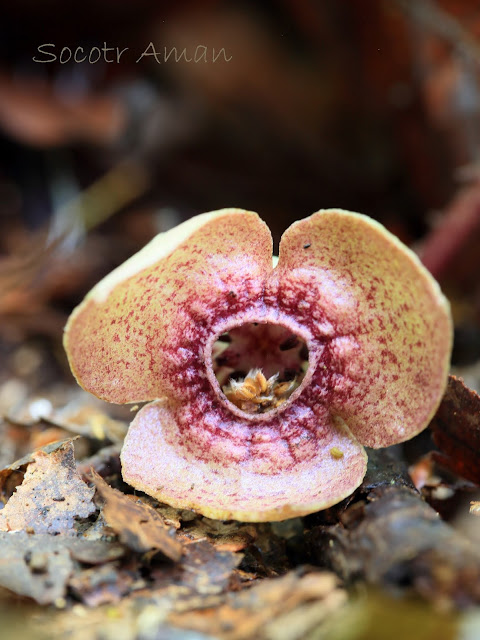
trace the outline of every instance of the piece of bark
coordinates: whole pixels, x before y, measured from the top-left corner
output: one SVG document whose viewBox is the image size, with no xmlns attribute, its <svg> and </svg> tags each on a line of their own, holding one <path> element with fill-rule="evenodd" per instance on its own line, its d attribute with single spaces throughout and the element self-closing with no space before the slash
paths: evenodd
<svg viewBox="0 0 480 640">
<path fill-rule="evenodd" d="M 339 523 L 330 526 L 322 525 L 313 528 L 306 537 L 311 557 L 315 562 L 332 569 L 348 584 L 360 581 L 383 587 L 408 587 L 432 601 L 454 603 L 459 606 L 480 602 L 480 551 L 440 518 L 437 514 L 408 483 L 405 470 L 400 463 L 394 463 L 387 451 L 369 451 L 369 471 L 364 482 L 357 491 L 352 502 L 343 510 L 339 507 Z"/>
<path fill-rule="evenodd" d="M 132 498 L 111 487 L 96 473 L 92 469 L 91 478 L 95 485 L 98 493 L 104 501 L 102 512 L 106 522 L 118 535 L 122 543 L 129 548 L 136 552 L 142 553 L 153 550 L 161 551 L 166 557 L 175 562 L 179 561 L 182 555 L 183 548 L 181 543 L 176 538 L 173 530 L 166 526 L 161 516 L 153 507 Z"/>
<path fill-rule="evenodd" d="M 475 483 L 480 485 L 480 397 L 477 393 L 466 386 L 461 378 L 449 376 L 448 385 L 444 396 L 435 416 L 430 424 L 434 442 L 441 452 L 433 454 L 436 460 L 459 475 Z"/>
</svg>

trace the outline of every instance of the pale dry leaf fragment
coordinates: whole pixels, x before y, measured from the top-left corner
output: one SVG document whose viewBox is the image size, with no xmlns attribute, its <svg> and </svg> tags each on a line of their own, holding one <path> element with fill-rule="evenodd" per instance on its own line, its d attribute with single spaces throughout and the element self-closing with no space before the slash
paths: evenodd
<svg viewBox="0 0 480 640">
<path fill-rule="evenodd" d="M 22 483 L 27 466 L 34 461 L 34 452 L 31 452 L 0 470 L 0 498 L 1 502 L 6 503 L 11 496 L 16 486 Z M 68 442 L 74 442 L 79 436 L 74 437 L 57 441 L 37 449 L 42 451 L 49 454 L 64 446 Z"/>
<path fill-rule="evenodd" d="M 18 486 L 0 514 L 0 531 L 14 531 L 27 530 L 34 533 L 47 533 L 51 534 L 66 533 L 76 534 L 74 527 L 76 519 L 89 517 L 96 510 L 93 501 L 94 490 L 88 487 L 78 474 L 75 465 L 73 445 L 71 441 L 67 441 L 51 453 L 40 450 L 32 454 L 33 462 L 28 464 L 22 484 Z"/>
<path fill-rule="evenodd" d="M 65 595 L 67 582 L 73 571 L 73 564 L 69 550 L 58 537 L 41 534 L 37 536 L 31 536 L 24 532 L 0 532 L 0 585 L 14 593 L 32 598 L 40 604 L 48 604 L 53 603 Z"/>
<path fill-rule="evenodd" d="M 206 539 L 218 551 L 238 552 L 243 550 L 256 540 L 259 533 L 255 524 L 243 524 L 236 521 L 226 522 L 209 519 L 204 517 L 199 516 L 190 523 L 186 523 L 178 533 L 179 537 L 183 538 L 191 542 Z"/>
<path fill-rule="evenodd" d="M 0 586 L 16 594 L 30 597 L 42 604 L 54 603 L 65 596 L 67 586 L 71 587 L 75 581 L 83 572 L 72 559 L 83 564 L 111 566 L 111 562 L 119 558 L 124 554 L 124 550 L 118 543 L 96 540 L 88 540 L 61 535 L 55 536 L 44 534 L 31 535 L 24 532 L 0 532 Z M 0 636 L 3 640 L 3 617 Z"/>
<path fill-rule="evenodd" d="M 113 443 L 119 443 L 123 442 L 127 429 L 127 425 L 122 421 L 113 419 L 105 413 L 102 409 L 91 402 L 87 403 L 83 397 L 71 402 L 61 409 L 55 410 L 52 414 L 46 421 L 73 433 L 98 440 L 107 440 Z"/>
</svg>

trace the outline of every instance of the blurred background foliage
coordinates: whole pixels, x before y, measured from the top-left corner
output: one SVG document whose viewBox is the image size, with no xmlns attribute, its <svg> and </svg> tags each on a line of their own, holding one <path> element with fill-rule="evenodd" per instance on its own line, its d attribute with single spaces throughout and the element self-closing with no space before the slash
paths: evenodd
<svg viewBox="0 0 480 640">
<path fill-rule="evenodd" d="M 19 0 L 1 6 L 0 36 L 0 334 L 9 343 L 46 335 L 56 348 L 67 313 L 99 278 L 143 245 L 151 236 L 203 211 L 232 206 L 257 210 L 272 228 L 277 246 L 281 234 L 292 222 L 326 206 L 359 210 L 381 221 L 406 243 L 423 249 L 426 263 L 453 299 L 457 330 L 457 361 L 474 363 L 480 356 L 480 291 L 477 278 L 480 217 L 480 184 L 477 177 L 480 140 L 479 61 L 480 6 L 468 0 L 283 0 L 276 2 L 189 0 L 178 2 L 91 0 L 73 4 Z M 128 48 L 117 62 L 115 50 L 94 63 L 58 60 L 63 47 L 72 52 L 80 45 L 87 53 L 94 47 Z M 200 45 L 207 54 L 196 62 L 161 57 L 173 47 L 192 58 Z M 37 63 L 39 46 L 49 42 L 56 62 Z M 141 57 L 151 42 L 160 55 Z M 213 54 L 226 50 L 214 63 Z"/>
</svg>

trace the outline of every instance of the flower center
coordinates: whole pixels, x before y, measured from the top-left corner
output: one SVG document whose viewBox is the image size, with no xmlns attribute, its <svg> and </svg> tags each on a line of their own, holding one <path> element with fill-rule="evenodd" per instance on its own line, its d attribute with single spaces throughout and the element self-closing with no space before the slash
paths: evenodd
<svg viewBox="0 0 480 640">
<path fill-rule="evenodd" d="M 213 369 L 220 386 L 228 401 L 247 413 L 264 413 L 274 409 L 285 403 L 302 382 L 308 367 L 308 349 L 304 340 L 285 327 L 269 323 L 245 323 L 220 336 L 214 344 L 212 352 Z"/>
</svg>

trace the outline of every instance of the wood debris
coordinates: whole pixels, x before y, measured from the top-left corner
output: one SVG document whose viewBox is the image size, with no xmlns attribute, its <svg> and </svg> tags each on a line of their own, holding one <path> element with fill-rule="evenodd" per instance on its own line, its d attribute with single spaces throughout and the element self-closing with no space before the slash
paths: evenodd
<svg viewBox="0 0 480 640">
<path fill-rule="evenodd" d="M 406 468 L 382 451 L 369 451 L 369 472 L 354 497 L 335 509 L 338 523 L 315 526 L 307 536 L 311 557 L 315 562 L 332 569 L 348 583 L 363 581 L 368 584 L 397 589 L 402 585 L 427 599 L 432 600 L 445 606 L 476 604 L 480 603 L 480 550 L 448 524 L 423 500 L 408 479 Z"/>
</svg>

